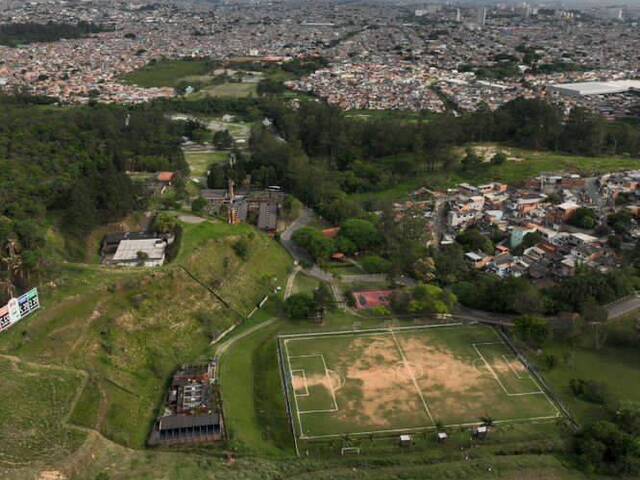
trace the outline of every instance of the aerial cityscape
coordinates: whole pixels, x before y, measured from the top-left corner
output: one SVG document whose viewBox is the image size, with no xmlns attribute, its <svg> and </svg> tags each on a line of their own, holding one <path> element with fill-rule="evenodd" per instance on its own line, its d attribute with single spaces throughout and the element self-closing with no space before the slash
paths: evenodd
<svg viewBox="0 0 640 480">
<path fill-rule="evenodd" d="M 256 479 L 520 479 L 579 480 L 640 478 L 640 1 L 401 0 L 0 0 L 0 480 Z"/>
</svg>

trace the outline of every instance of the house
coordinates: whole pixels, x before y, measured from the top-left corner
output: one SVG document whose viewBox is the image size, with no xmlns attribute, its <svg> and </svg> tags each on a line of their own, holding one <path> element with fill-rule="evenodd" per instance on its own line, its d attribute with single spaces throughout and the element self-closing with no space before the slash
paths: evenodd
<svg viewBox="0 0 640 480">
<path fill-rule="evenodd" d="M 573 216 L 580 206 L 576 202 L 572 201 L 567 201 L 556 206 L 555 213 L 555 222 L 568 222 Z"/>
<path fill-rule="evenodd" d="M 168 186 L 171 186 L 175 180 L 177 176 L 178 175 L 174 172 L 170 172 L 166 171 L 167 172 L 159 172 L 157 176 L 157 181 Z"/>
<path fill-rule="evenodd" d="M 322 233 L 325 238 L 334 239 L 337 237 L 340 231 L 340 227 L 332 227 L 334 228 L 329 228 L 322 230 Z"/>
<path fill-rule="evenodd" d="M 466 252 L 465 255 L 465 259 L 476 269 L 484 269 L 492 260 L 494 258 L 488 255 L 483 252 Z"/>
<path fill-rule="evenodd" d="M 382 307 L 389 307 L 391 304 L 391 300 L 393 292 L 392 290 L 380 290 L 376 291 L 367 291 L 353 292 L 353 297 L 355 301 L 355 305 L 358 310 L 364 310 Z"/>
</svg>

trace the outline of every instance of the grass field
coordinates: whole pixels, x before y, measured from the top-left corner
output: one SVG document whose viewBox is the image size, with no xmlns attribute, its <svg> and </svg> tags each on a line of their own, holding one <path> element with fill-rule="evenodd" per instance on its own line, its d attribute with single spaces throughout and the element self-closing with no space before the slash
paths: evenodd
<svg viewBox="0 0 640 480">
<path fill-rule="evenodd" d="M 185 151 L 184 153 L 185 159 L 189 165 L 190 169 L 190 173 L 192 177 L 205 177 L 211 165 L 227 161 L 229 154 L 226 152 L 219 151 L 213 152 L 197 152 Z"/>
<path fill-rule="evenodd" d="M 257 95 L 257 83 L 228 82 L 220 84 L 208 86 L 189 96 L 190 99 L 199 99 L 209 97 L 238 98 L 243 98 Z"/>
<path fill-rule="evenodd" d="M 298 437 L 302 439 L 325 439 L 380 433 L 387 434 L 435 429 L 438 423 L 448 427 L 462 427 L 480 424 L 483 418 L 490 418 L 497 424 L 559 419 L 560 413 L 535 380 L 493 329 L 482 326 L 448 326 L 433 328 L 415 328 L 281 337 L 281 345 L 284 352 L 287 386 Z"/>
<path fill-rule="evenodd" d="M 124 82 L 146 88 L 159 87 L 175 87 L 186 77 L 201 76 L 209 72 L 213 67 L 211 62 L 207 60 L 159 60 L 128 74 L 123 77 Z"/>
</svg>

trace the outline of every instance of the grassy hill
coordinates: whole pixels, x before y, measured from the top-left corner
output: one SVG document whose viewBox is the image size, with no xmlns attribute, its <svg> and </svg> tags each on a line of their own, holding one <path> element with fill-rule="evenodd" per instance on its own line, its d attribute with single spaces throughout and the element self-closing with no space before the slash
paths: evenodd
<svg viewBox="0 0 640 480">
<path fill-rule="evenodd" d="M 239 316 L 223 307 L 207 290 L 187 276 L 177 265 L 182 264 L 206 284 L 212 286 L 239 312 L 246 315 L 278 280 L 286 277 L 290 259 L 278 244 L 247 226 L 231 226 L 206 222 L 199 225 L 185 225 L 184 242 L 177 262 L 156 270 L 113 270 L 95 266 L 62 266 L 54 280 L 42 288 L 44 309 L 0 337 L 0 353 L 45 366 L 68 367 L 86 372 L 88 387 L 83 390 L 70 417 L 71 423 L 97 430 L 106 437 L 123 445 L 142 448 L 165 392 L 166 382 L 175 368 L 183 363 L 206 359 L 212 355 L 210 340 L 239 320 Z M 30 400 L 46 425 L 59 425 L 61 412 L 72 407 L 70 400 L 79 380 L 71 375 L 65 388 L 66 395 L 55 397 L 55 409 L 48 395 L 35 396 Z M 5 425 L 11 412 L 13 425 L 31 423 L 32 409 L 6 410 L 0 410 L 0 424 Z M 7 405 L 13 405 L 14 392 L 28 389 L 32 381 L 29 375 L 14 375 L 11 381 L 16 383 L 7 399 Z M 240 259 L 234 250 L 234 244 L 242 237 L 248 242 L 248 259 Z M 8 454 L 6 444 L 13 434 L 7 429 L 0 429 L 0 459 Z M 25 435 L 37 438 L 47 431 L 31 428 Z M 0 365 L 5 371 L 12 365 Z"/>
</svg>

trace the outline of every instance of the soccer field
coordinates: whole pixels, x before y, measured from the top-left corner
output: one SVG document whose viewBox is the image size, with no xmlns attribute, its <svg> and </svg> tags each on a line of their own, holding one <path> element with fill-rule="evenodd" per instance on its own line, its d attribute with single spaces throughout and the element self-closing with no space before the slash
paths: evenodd
<svg viewBox="0 0 640 480">
<path fill-rule="evenodd" d="M 502 423 L 551 420 L 562 415 L 530 373 L 493 328 L 477 325 L 449 325 L 447 326 L 404 328 L 364 331 L 282 336 L 279 340 L 283 359 L 284 382 L 297 438 L 306 440 L 381 433 L 398 433 L 434 429 L 438 423 L 447 426 L 471 426 L 481 423 L 481 418 L 490 417 L 494 423 Z"/>
</svg>

